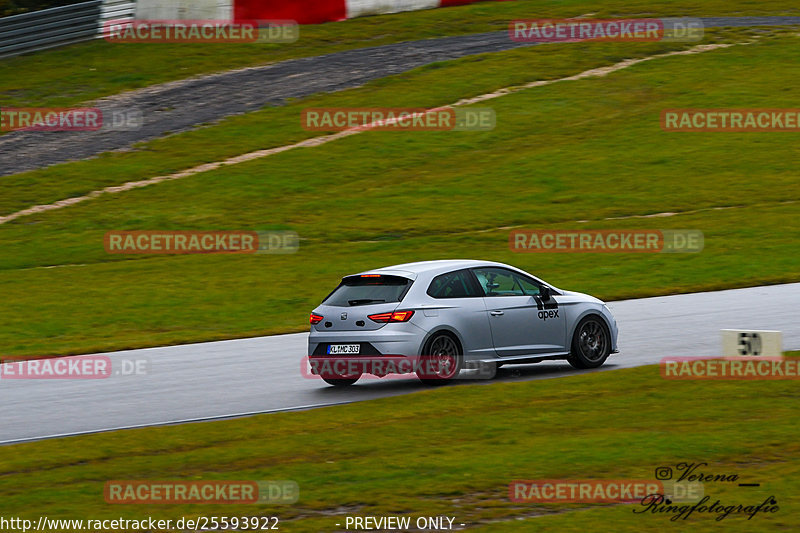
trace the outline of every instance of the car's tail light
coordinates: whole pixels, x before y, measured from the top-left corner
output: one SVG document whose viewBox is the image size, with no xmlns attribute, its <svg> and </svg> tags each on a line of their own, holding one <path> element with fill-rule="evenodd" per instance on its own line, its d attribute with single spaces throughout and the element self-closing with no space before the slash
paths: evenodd
<svg viewBox="0 0 800 533">
<path fill-rule="evenodd" d="M 380 323 L 397 322 L 407 322 L 413 315 L 415 311 L 407 310 L 405 311 L 397 311 L 393 312 L 370 315 L 367 317 L 376 322 Z"/>
<path fill-rule="evenodd" d="M 309 321 L 311 325 L 313 325 L 317 324 L 323 320 L 324 318 L 323 316 L 317 315 L 313 313 L 310 314 L 310 319 Z"/>
</svg>

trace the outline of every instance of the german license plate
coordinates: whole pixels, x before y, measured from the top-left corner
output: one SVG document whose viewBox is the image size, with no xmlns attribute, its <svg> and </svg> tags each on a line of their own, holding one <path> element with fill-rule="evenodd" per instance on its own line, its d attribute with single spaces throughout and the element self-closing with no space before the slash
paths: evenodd
<svg viewBox="0 0 800 533">
<path fill-rule="evenodd" d="M 360 344 L 348 344 L 346 345 L 329 345 L 327 349 L 327 355 L 350 355 L 359 354 L 360 350 Z"/>
</svg>

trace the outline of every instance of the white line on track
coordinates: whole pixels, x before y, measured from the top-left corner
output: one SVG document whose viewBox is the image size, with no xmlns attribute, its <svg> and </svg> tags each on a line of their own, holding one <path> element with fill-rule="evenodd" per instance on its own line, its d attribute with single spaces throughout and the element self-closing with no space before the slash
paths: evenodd
<svg viewBox="0 0 800 533">
<path fill-rule="evenodd" d="M 145 359 L 151 363 L 145 375 L 118 376 L 112 379 L 38 380 L 0 379 L 0 403 L 4 408 L 0 434 L 0 443 L 7 444 L 90 433 L 245 417 L 265 413 L 280 413 L 423 392 L 431 390 L 416 379 L 366 380 L 346 389 L 331 388 L 318 379 L 308 380 L 299 368 L 308 350 L 308 333 L 291 334 L 129 350 L 104 354 L 113 361 Z M 720 355 L 720 329 L 782 330 L 784 350 L 800 350 L 800 326 L 795 317 L 800 294 L 800 283 L 787 284 L 609 302 L 620 327 L 620 351 L 596 372 L 658 364 L 665 357 L 712 357 Z M 470 382 L 490 386 L 498 382 L 517 382 L 583 375 L 562 361 L 503 368 L 495 380 Z"/>
<path fill-rule="evenodd" d="M 359 402 L 360 400 L 355 399 L 346 401 L 289 407 L 265 410 L 220 415 L 167 421 L 149 424 L 141 424 L 112 427 L 82 431 L 48 435 L 36 437 L 6 440 L 0 441 L 0 445 L 5 445 L 18 444 L 42 440 L 102 433 L 123 430 L 137 429 L 151 427 L 158 427 L 190 423 L 206 422 L 224 420 L 247 417 L 257 415 L 305 410 L 342 405 Z"/>
</svg>

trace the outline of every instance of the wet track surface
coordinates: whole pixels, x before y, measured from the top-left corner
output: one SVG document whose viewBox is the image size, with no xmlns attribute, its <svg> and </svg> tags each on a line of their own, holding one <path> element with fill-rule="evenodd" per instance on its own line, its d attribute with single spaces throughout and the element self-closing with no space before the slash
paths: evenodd
<svg viewBox="0 0 800 533">
<path fill-rule="evenodd" d="M 3 407 L 0 443 L 128 427 L 237 416 L 261 412 L 296 409 L 412 393 L 429 389 L 415 379 L 363 379 L 351 388 L 335 389 L 318 380 L 302 377 L 301 361 L 306 352 L 306 333 L 127 351 L 108 354 L 118 369 L 122 360 L 148 359 L 151 365 L 145 375 L 116 376 L 95 380 L 0 380 L 0 403 Z M 620 326 L 620 353 L 615 355 L 597 372 L 658 363 L 663 357 L 720 355 L 721 346 L 720 329 L 763 329 L 783 331 L 784 350 L 800 349 L 800 328 L 795 315 L 800 296 L 800 283 L 791 284 L 613 302 L 611 306 Z M 495 380 L 477 382 L 488 386 L 499 381 L 531 380 L 571 376 L 577 372 L 563 362 L 547 362 L 533 365 L 501 367 Z M 465 380 L 452 385 L 473 384 L 477 381 Z"/>
</svg>

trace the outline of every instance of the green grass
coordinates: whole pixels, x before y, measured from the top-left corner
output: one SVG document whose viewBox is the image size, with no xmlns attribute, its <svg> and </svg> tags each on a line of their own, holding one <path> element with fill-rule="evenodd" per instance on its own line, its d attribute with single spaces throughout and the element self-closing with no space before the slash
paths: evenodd
<svg viewBox="0 0 800 533">
<path fill-rule="evenodd" d="M 100 40 L 19 57 L 0 60 L 0 101 L 5 106 L 66 106 L 129 90 L 203 74 L 356 48 L 381 45 L 395 42 L 508 29 L 509 20 L 521 18 L 567 17 L 591 13 L 598 17 L 702 16 L 799 15 L 800 10 L 778 0 L 709 0 L 701 4 L 688 0 L 670 0 L 657 3 L 643 0 L 520 0 L 513 2 L 488 2 L 437 10 L 373 17 L 302 27 L 299 41 L 291 44 L 132 44 L 110 43 Z"/>
<path fill-rule="evenodd" d="M 707 246 L 701 254 L 618 255 L 614 254 L 515 254 L 507 248 L 508 231 L 502 230 L 453 236 L 436 235 L 356 243 L 308 243 L 294 256 L 193 256 L 98 263 L 0 272 L 0 292 L 13 312 L 8 314 L 0 330 L 6 355 L 33 355 L 92 352 L 307 330 L 308 313 L 334 286 L 342 275 L 378 266 L 417 260 L 469 257 L 497 260 L 524 267 L 559 286 L 613 299 L 796 281 L 797 258 L 785 252 L 796 243 L 796 222 L 800 209 L 795 205 L 744 209 L 688 215 L 670 219 L 582 224 L 578 227 L 609 228 L 703 228 Z M 576 225 L 541 223 L 530 226 L 570 229 Z M 102 253 L 102 233 L 92 229 L 98 240 L 94 244 Z M 742 216 L 754 219 L 747 227 L 742 227 Z"/>
<path fill-rule="evenodd" d="M 137 145 L 135 151 L 102 154 L 98 159 L 58 165 L 40 170 L 3 177 L 4 193 L 0 199 L 0 213 L 6 215 L 25 208 L 85 194 L 106 187 L 166 174 L 256 150 L 286 145 L 323 134 L 304 130 L 301 126 L 300 117 L 302 110 L 309 107 L 434 106 L 450 104 L 463 96 L 476 96 L 504 87 L 545 79 L 556 79 L 614 63 L 630 57 L 642 57 L 685 48 L 689 45 L 657 43 L 642 44 L 618 43 L 596 45 L 585 43 L 573 45 L 555 45 L 467 58 L 457 61 L 434 64 L 409 73 L 374 81 L 361 88 L 292 101 L 288 106 L 269 107 L 257 112 L 228 118 L 215 125 Z M 718 36 L 716 40 L 746 37 L 737 32 Z"/>
<path fill-rule="evenodd" d="M 780 381 L 715 382 L 662 380 L 657 365 L 604 373 L 586 373 L 556 380 L 460 385 L 402 396 L 302 412 L 264 415 L 228 421 L 132 430 L 7 446 L 0 461 L 0 487 L 4 516 L 67 518 L 117 518 L 278 515 L 284 531 L 330 531 L 348 515 L 448 515 L 478 531 L 686 531 L 792 531 L 800 527 L 798 443 L 796 437 L 796 383 Z M 704 493 L 727 504 L 758 504 L 772 494 L 781 508 L 777 514 L 753 518 L 731 517 L 720 522 L 699 513 L 684 521 L 671 522 L 667 516 L 633 514 L 634 504 L 545 504 L 513 503 L 508 500 L 508 484 L 516 479 L 653 479 L 655 468 L 684 462 L 705 462 L 704 473 L 737 474 L 741 483 L 761 483 L 756 489 L 722 483 L 705 483 Z M 297 504 L 278 506 L 161 505 L 107 505 L 102 498 L 106 480 L 295 480 L 301 489 Z"/>
<path fill-rule="evenodd" d="M 800 74 L 795 57 L 798 38 L 784 32 L 750 45 L 648 62 L 604 78 L 554 84 L 490 101 L 499 119 L 494 132 L 369 133 L 118 195 L 110 195 L 55 212 L 22 218 L 1 227 L 0 290 L 9 313 L 0 328 L 4 355 L 45 355 L 137 347 L 304 330 L 308 313 L 344 274 L 372 267 L 414 260 L 466 257 L 500 260 L 525 268 L 559 286 L 611 299 L 795 281 L 800 278 L 796 247 L 798 213 L 795 160 L 799 149 L 794 134 L 663 133 L 657 121 L 663 107 L 793 107 L 798 92 L 784 82 Z M 296 134 L 299 111 L 304 105 L 367 105 L 390 101 L 395 105 L 438 105 L 506 83 L 541 78 L 551 64 L 574 57 L 555 49 L 548 54 L 525 50 L 442 64 L 355 90 L 240 119 L 236 126 L 218 126 L 221 139 L 238 139 L 261 130 L 281 130 L 255 121 L 271 118 Z M 104 232 L 118 229 L 293 229 L 302 236 L 301 252 L 291 256 L 178 256 L 174 257 L 108 256 L 101 245 Z M 623 228 L 700 229 L 706 233 L 706 249 L 700 254 L 670 255 L 562 254 L 514 254 L 506 246 L 510 226 L 537 228 Z M 84 175 L 87 182 L 69 182 L 78 189 L 117 175 L 105 160 L 51 168 L 54 184 L 63 168 L 65 178 Z M 575 67 L 561 66 L 560 76 L 620 60 L 621 49 L 614 47 L 585 49 Z M 164 153 L 202 152 L 214 137 L 199 132 L 161 141 Z M 648 215 L 661 212 L 681 213 L 676 217 L 603 220 L 609 217 Z M 21 203 L 22 183 L 8 190 L 8 196 Z M 32 176 L 30 190 L 38 191 L 45 174 Z M 160 169 L 164 159 L 148 162 Z"/>
</svg>

